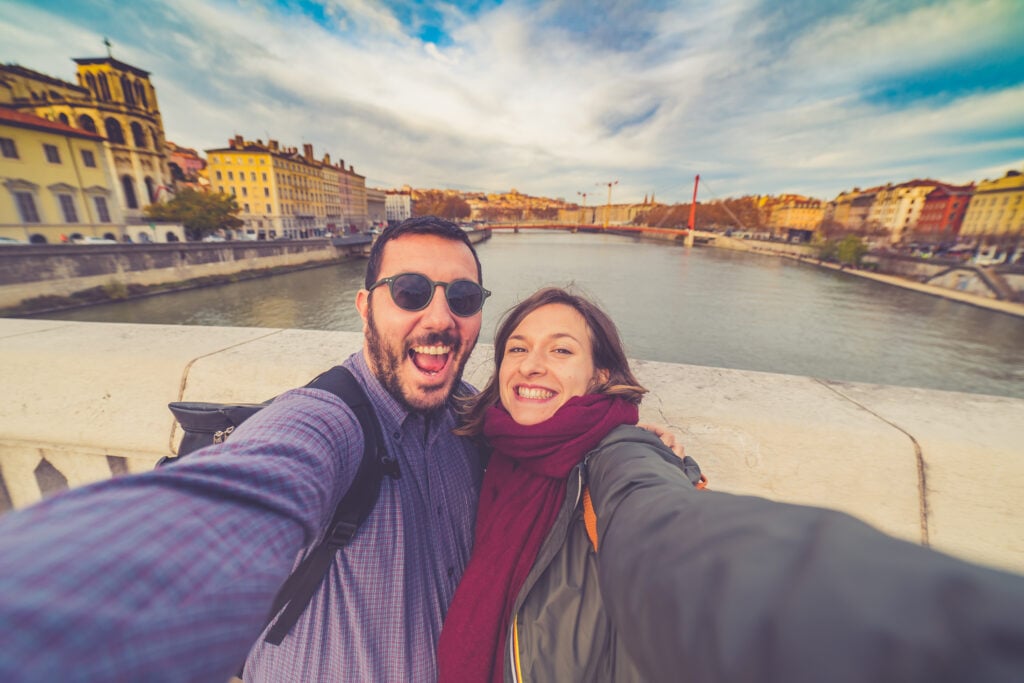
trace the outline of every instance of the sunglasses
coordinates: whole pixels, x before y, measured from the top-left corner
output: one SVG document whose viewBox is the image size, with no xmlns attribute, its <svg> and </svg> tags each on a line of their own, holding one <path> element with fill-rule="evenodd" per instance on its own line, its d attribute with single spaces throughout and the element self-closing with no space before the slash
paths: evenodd
<svg viewBox="0 0 1024 683">
<path fill-rule="evenodd" d="M 405 273 L 384 278 L 376 282 L 368 288 L 368 293 L 382 285 L 387 284 L 395 304 L 406 311 L 418 311 L 427 307 L 432 300 L 437 286 L 443 286 L 448 306 L 452 313 L 461 317 L 469 317 L 480 311 L 485 299 L 492 294 L 476 282 L 466 279 L 460 279 L 449 282 L 432 281 L 424 275 L 417 273 Z"/>
</svg>

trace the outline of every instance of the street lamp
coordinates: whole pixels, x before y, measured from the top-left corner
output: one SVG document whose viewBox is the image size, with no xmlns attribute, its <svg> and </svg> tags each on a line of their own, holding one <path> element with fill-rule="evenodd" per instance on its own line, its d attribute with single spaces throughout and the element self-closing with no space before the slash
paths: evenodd
<svg viewBox="0 0 1024 683">
<path fill-rule="evenodd" d="M 619 180 L 616 180 L 605 183 L 597 183 L 596 186 L 607 185 L 608 189 L 608 200 L 604 223 L 604 229 L 608 228 L 610 216 L 611 204 L 612 186 L 618 184 Z"/>
</svg>

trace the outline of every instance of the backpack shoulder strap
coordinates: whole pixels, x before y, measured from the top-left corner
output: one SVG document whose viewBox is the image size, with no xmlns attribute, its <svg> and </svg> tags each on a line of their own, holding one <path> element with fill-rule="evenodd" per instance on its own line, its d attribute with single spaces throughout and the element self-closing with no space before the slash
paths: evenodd
<svg viewBox="0 0 1024 683">
<path fill-rule="evenodd" d="M 371 403 L 350 371 L 342 366 L 336 366 L 316 378 L 305 386 L 330 391 L 346 402 L 356 415 L 364 436 L 364 453 L 351 486 L 338 504 L 327 532 L 324 537 L 288 578 L 278 593 L 271 611 L 270 620 L 281 614 L 265 637 L 265 641 L 274 645 L 280 644 L 307 606 L 312 596 L 333 562 L 336 552 L 350 541 L 375 505 L 385 470 L 394 478 L 398 477 L 397 462 L 388 459 L 380 427 Z"/>
<path fill-rule="evenodd" d="M 588 487 L 584 487 L 582 495 L 584 524 L 588 536 L 596 553 L 598 549 L 597 526 L 596 515 Z"/>
</svg>

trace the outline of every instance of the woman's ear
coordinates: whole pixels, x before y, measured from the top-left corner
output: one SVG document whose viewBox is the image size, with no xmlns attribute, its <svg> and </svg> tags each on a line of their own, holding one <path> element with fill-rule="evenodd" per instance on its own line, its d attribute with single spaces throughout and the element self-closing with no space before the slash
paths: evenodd
<svg viewBox="0 0 1024 683">
<path fill-rule="evenodd" d="M 596 387 L 600 387 L 605 385 L 609 382 L 610 378 L 610 371 L 606 369 L 598 369 L 595 373 L 593 384 Z"/>
</svg>

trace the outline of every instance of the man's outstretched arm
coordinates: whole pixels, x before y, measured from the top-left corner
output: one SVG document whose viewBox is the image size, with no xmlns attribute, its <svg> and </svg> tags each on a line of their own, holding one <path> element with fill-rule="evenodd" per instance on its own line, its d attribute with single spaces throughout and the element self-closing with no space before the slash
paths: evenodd
<svg viewBox="0 0 1024 683">
<path fill-rule="evenodd" d="M 235 671 L 265 623 L 273 597 L 294 563 L 297 552 L 320 533 L 350 482 L 362 453 L 362 436 L 354 417 L 341 400 L 321 391 L 298 390 L 285 395 L 241 426 L 228 442 L 158 470 L 78 488 L 0 518 L 0 681 L 226 681 Z"/>
</svg>

